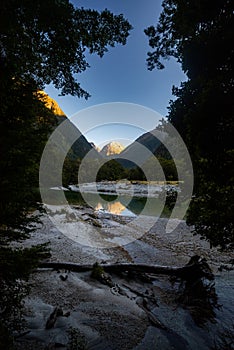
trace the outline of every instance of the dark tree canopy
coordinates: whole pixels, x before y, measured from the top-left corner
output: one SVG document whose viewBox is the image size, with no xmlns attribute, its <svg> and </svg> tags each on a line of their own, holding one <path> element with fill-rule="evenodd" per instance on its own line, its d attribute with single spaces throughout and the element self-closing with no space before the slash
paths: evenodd
<svg viewBox="0 0 234 350">
<path fill-rule="evenodd" d="M 12 325 L 12 321 L 18 313 L 20 303 L 25 291 L 20 279 L 26 279 L 41 257 L 48 252 L 40 246 L 29 249 L 18 249 L 10 247 L 9 242 L 24 239 L 34 227 L 38 220 L 35 215 L 31 215 L 36 209 L 40 209 L 38 185 L 39 165 L 42 152 L 49 135 L 56 122 L 56 118 L 38 98 L 38 90 L 51 83 L 60 90 L 61 94 L 70 94 L 75 96 L 88 98 L 89 94 L 83 90 L 78 81 L 79 74 L 89 66 L 86 57 L 86 53 L 94 53 L 101 56 L 111 47 L 118 43 L 125 44 L 131 27 L 128 21 L 121 15 L 115 15 L 107 10 L 100 13 L 92 10 L 77 9 L 67 0 L 37 0 L 33 1 L 25 0 L 3 0 L 0 4 L 0 158 L 0 309 L 1 316 L 0 325 L 0 348 L 10 349 L 11 345 L 7 340 L 7 331 Z M 75 165 L 65 164 L 66 170 Z"/>
<path fill-rule="evenodd" d="M 234 92 L 233 73 L 234 51 L 233 45 L 234 39 L 234 6 L 233 1 L 227 0 L 210 1 L 206 0 L 193 1 L 177 0 L 164 0 L 162 4 L 163 9 L 156 27 L 150 26 L 145 32 L 149 38 L 149 43 L 154 51 L 148 53 L 148 67 L 151 71 L 156 67 L 160 69 L 164 67 L 162 62 L 171 56 L 181 63 L 182 69 L 188 75 L 188 80 L 182 83 L 180 88 L 173 87 L 173 94 L 178 98 L 170 103 L 168 118 L 181 134 L 188 148 L 193 161 L 195 173 L 195 187 L 194 198 L 188 214 L 188 222 L 195 225 L 196 230 L 210 240 L 211 244 L 219 244 L 224 245 L 234 241 L 233 204 L 234 175 L 233 171 L 234 149 L 233 141 L 234 123 Z"/>
<path fill-rule="evenodd" d="M 83 90 L 76 78 L 75 74 L 78 74 L 85 70 L 89 65 L 86 58 L 86 52 L 95 53 L 102 57 L 104 53 L 108 51 L 108 46 L 114 47 L 116 43 L 125 44 L 131 27 L 128 21 L 124 19 L 123 15 L 115 15 L 107 10 L 100 13 L 93 10 L 80 8 L 76 9 L 68 0 L 51 0 L 45 1 L 39 0 L 31 1 L 1 0 L 0 25 L 1 31 L 0 41 L 1 67 L 5 69 L 10 76 L 24 81 L 34 80 L 42 89 L 45 84 L 53 83 L 57 89 L 61 89 L 61 93 L 75 95 L 82 97 L 88 98 L 89 94 Z"/>
<path fill-rule="evenodd" d="M 169 58 L 171 56 L 175 57 L 182 65 L 183 71 L 188 74 L 189 78 L 198 74 L 207 74 L 213 70 L 232 70 L 233 44 L 233 2 L 230 0 L 216 0 L 211 2 L 208 0 L 189 1 L 181 0 L 163 0 L 162 5 L 163 9 L 156 27 L 151 26 L 144 31 L 149 37 L 149 45 L 155 50 L 148 53 L 148 69 L 159 68 L 165 68 L 161 60 Z"/>
<path fill-rule="evenodd" d="M 43 148 L 51 128 L 55 123 L 55 118 L 37 97 L 37 91 L 47 84 L 52 83 L 64 94 L 70 94 L 88 98 L 89 94 L 81 88 L 76 76 L 87 68 L 86 51 L 102 56 L 110 46 L 114 47 L 116 43 L 125 44 L 131 27 L 128 21 L 121 15 L 115 15 L 107 10 L 100 13 L 96 11 L 76 8 L 66 0 L 31 1 L 3 0 L 0 6 L 0 71 L 1 75 L 0 86 L 0 97 L 1 157 L 0 165 L 1 175 L 1 190 L 0 205 L 1 211 L 0 230 L 6 233 L 9 227 L 13 230 L 28 231 L 25 225 L 28 211 L 36 202 L 33 189 L 38 186 L 38 166 Z M 18 237 L 22 236 L 19 231 Z"/>
</svg>

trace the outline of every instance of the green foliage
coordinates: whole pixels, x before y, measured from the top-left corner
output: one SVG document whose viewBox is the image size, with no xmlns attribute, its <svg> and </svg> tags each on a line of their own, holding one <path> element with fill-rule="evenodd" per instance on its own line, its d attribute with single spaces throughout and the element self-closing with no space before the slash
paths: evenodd
<svg viewBox="0 0 234 350">
<path fill-rule="evenodd" d="M 67 187 L 69 185 L 78 183 L 78 174 L 79 168 L 81 161 L 80 159 L 73 159 L 68 154 L 65 159 L 63 167 L 63 186 Z"/>
<path fill-rule="evenodd" d="M 25 297 L 28 291 L 28 285 L 23 282 L 27 281 L 30 273 L 37 267 L 39 261 L 43 258 L 47 258 L 49 255 L 47 244 L 42 244 L 31 248 L 19 249 L 13 249 L 9 247 L 0 247 L 0 301 L 1 319 L 7 329 L 21 330 L 22 326 L 21 314 L 22 302 L 22 298 Z"/>
<path fill-rule="evenodd" d="M 218 186 L 217 183 L 211 181 L 207 181 L 200 184 L 196 192 L 196 195 L 193 200 L 189 209 L 187 222 L 192 225 L 195 224 L 196 232 L 208 239 L 213 246 L 219 245 L 223 248 L 227 247 L 229 244 L 234 242 L 233 211 L 234 213 L 233 196 L 233 186 L 223 184 Z"/>
<path fill-rule="evenodd" d="M 40 244 L 42 245 L 33 246 L 32 248 L 16 249 L 12 249 L 8 247 L 2 247 L 0 251 L 0 274 L 2 282 L 8 280 L 14 280 L 17 278 L 27 279 L 30 273 L 37 265 L 39 259 L 45 258 L 49 256 L 49 252 L 46 244 Z"/>
<path fill-rule="evenodd" d="M 176 167 L 174 161 L 171 159 L 167 159 L 159 157 L 161 158 L 158 159 L 161 166 L 165 175 L 166 181 L 177 181 L 178 179 Z"/>
<path fill-rule="evenodd" d="M 234 237 L 234 225 L 233 218 L 234 206 L 233 202 L 234 190 L 233 162 L 234 158 L 233 136 L 234 130 L 234 105 L 233 64 L 234 60 L 233 41 L 234 24 L 233 3 L 228 0 L 224 0 L 212 2 L 208 1 L 163 0 L 163 9 L 157 27 L 149 27 L 145 32 L 149 37 L 149 44 L 154 50 L 148 54 L 148 69 L 163 68 L 161 60 L 172 56 L 180 62 L 183 70 L 188 75 L 188 80 L 181 84 L 180 88 L 173 88 L 173 94 L 177 97 L 176 101 L 171 101 L 169 109 L 169 121 L 177 128 L 184 140 L 192 158 L 195 175 L 195 184 L 194 195 L 188 215 L 188 223 L 195 225 L 195 230 L 209 240 L 211 244 L 224 246 L 232 242 Z"/>
<path fill-rule="evenodd" d="M 96 181 L 117 181 L 123 179 L 143 181 L 146 181 L 146 177 L 143 170 L 140 167 L 136 166 L 130 169 L 124 168 L 117 160 L 113 159 L 107 162 L 102 165 L 103 161 L 102 159 L 89 159 L 85 161 L 86 163 L 85 168 L 80 167 L 81 160 L 72 159 L 69 153 L 65 160 L 63 170 L 63 185 L 67 186 L 70 184 L 78 184 L 78 170 L 80 178 L 85 182 L 93 181 L 92 174 L 95 173 L 97 168 L 100 168 L 97 174 Z M 177 172 L 174 161 L 171 159 L 163 158 L 159 156 L 157 158 L 163 170 L 165 177 L 166 181 L 177 181 L 178 179 Z M 155 160 L 153 155 L 151 159 L 150 157 L 144 164 L 144 169 L 148 170 L 148 173 L 151 173 L 152 178 L 148 178 L 148 180 L 157 181 L 162 181 L 165 179 L 161 176 L 161 172 L 155 170 Z"/>
<path fill-rule="evenodd" d="M 122 179 L 126 177 L 126 173 L 125 170 L 121 164 L 119 164 L 116 160 L 112 159 L 104 164 L 102 166 L 99 170 L 97 176 L 97 181 L 107 180 L 110 181 L 114 181 Z"/>
<path fill-rule="evenodd" d="M 52 115 L 35 96 L 33 92 L 35 87 L 31 84 L 24 84 L 12 80 L 4 83 L 3 80 L 0 84 L 0 94 L 1 98 L 0 111 L 0 146 L 1 150 L 0 171 L 1 175 L 0 190 L 0 210 L 1 214 L 0 221 L 0 243 L 6 242 L 7 239 L 20 239 L 27 236 L 32 228 L 32 218 L 29 218 L 28 211 L 40 208 L 38 192 L 36 189 L 38 186 L 38 173 L 40 156 L 49 131 L 49 125 L 53 125 L 55 121 Z"/>
<path fill-rule="evenodd" d="M 21 250 L 12 248 L 9 244 L 13 241 L 21 240 L 27 237 L 39 221 L 39 216 L 30 214 L 37 209 L 41 210 L 38 188 L 38 173 L 40 157 L 50 129 L 55 123 L 55 118 L 37 98 L 35 85 L 31 83 L 25 83 L 8 78 L 5 74 L 0 83 L 0 146 L 1 150 L 0 169 L 1 176 L 0 187 L 0 269 L 0 301 L 1 317 L 5 330 L 19 330 L 22 326 L 21 314 L 22 298 L 27 294 L 27 288 L 23 280 L 28 278 L 29 274 L 41 257 L 45 246 L 40 246 L 36 248 Z M 4 342 L 9 341 L 5 338 Z"/>
<path fill-rule="evenodd" d="M 126 173 L 127 176 L 126 177 L 127 179 L 133 181 L 131 180 L 145 181 L 146 179 L 145 175 L 143 171 L 140 167 L 136 166 L 136 167 L 129 169 Z"/>
<path fill-rule="evenodd" d="M 95 264 L 94 262 L 93 268 L 91 273 L 91 277 L 94 279 L 99 280 L 101 279 L 104 273 L 104 269 L 96 262 Z"/>
<path fill-rule="evenodd" d="M 178 195 L 177 190 L 173 189 L 174 188 L 170 188 L 166 190 L 166 195 L 165 206 L 170 212 L 174 208 Z M 163 200 L 165 195 L 162 191 L 159 195 L 159 198 Z"/>
<path fill-rule="evenodd" d="M 93 174 L 95 174 L 97 169 L 99 169 L 103 162 L 99 159 L 92 159 L 89 157 L 88 156 L 85 160 L 85 163 L 84 160 L 79 168 L 79 182 L 81 183 L 92 182 L 94 181 Z M 77 184 L 77 181 L 76 182 Z"/>
<path fill-rule="evenodd" d="M 149 44 L 154 51 L 148 53 L 148 66 L 151 70 L 156 67 L 160 69 L 165 68 L 161 60 L 167 59 L 171 56 L 175 57 L 182 65 L 183 70 L 187 73 L 190 78 L 217 69 L 217 63 L 222 67 L 229 70 L 232 66 L 232 62 L 230 59 L 233 54 L 231 49 L 232 45 L 233 13 L 233 3 L 229 0 L 223 0 L 211 2 L 208 0 L 189 1 L 183 0 L 163 0 L 162 5 L 163 10 L 160 15 L 157 27 L 151 26 L 145 30 L 145 34 L 149 37 Z M 221 73 L 226 74 L 225 70 Z"/>
<path fill-rule="evenodd" d="M 151 156 L 144 164 L 144 168 L 149 176 L 148 175 L 148 180 L 155 181 L 165 181 L 163 180 L 170 181 L 177 181 L 178 179 L 176 167 L 173 159 L 168 159 L 160 157 L 160 156 L 156 157 L 159 163 L 160 167 L 156 167 L 155 164 L 155 156 Z"/>
<path fill-rule="evenodd" d="M 88 98 L 89 94 L 82 88 L 74 76 L 86 70 L 89 66 L 86 57 L 86 52 L 95 53 L 101 57 L 108 51 L 108 46 L 114 47 L 116 43 L 125 44 L 131 26 L 128 21 L 124 19 L 123 15 L 115 15 L 107 10 L 100 12 L 93 10 L 81 8 L 75 9 L 73 5 L 67 0 L 58 1 L 54 0 L 43 1 L 41 0 L 30 1 L 24 0 L 20 1 L 12 0 L 14 1 L 3 0 L 1 3 L 1 13 L 0 17 L 1 31 L 1 60 L 9 74 L 17 80 L 21 79 L 24 81 L 32 80 L 36 82 L 37 86 L 42 88 L 46 84 L 53 83 L 57 89 L 61 89 L 62 94 L 69 94 L 78 96 Z"/>
</svg>

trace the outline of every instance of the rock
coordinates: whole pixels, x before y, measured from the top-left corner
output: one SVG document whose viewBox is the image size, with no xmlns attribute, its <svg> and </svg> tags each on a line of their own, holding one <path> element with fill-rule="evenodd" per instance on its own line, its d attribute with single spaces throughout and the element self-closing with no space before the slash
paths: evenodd
<svg viewBox="0 0 234 350">
<path fill-rule="evenodd" d="M 64 313 L 63 316 L 64 317 L 69 317 L 71 313 L 69 312 L 71 311 L 68 311 Z"/>
<path fill-rule="evenodd" d="M 66 213 L 66 218 L 68 221 L 72 221 L 77 220 L 77 218 L 75 214 L 76 213 Z"/>
<path fill-rule="evenodd" d="M 90 220 L 90 216 L 86 214 L 82 214 L 82 219 L 83 221 L 87 221 Z"/>
<path fill-rule="evenodd" d="M 66 281 L 68 277 L 68 275 L 67 274 L 63 274 L 62 276 L 62 274 L 59 276 L 62 281 Z"/>
<path fill-rule="evenodd" d="M 92 220 L 93 227 L 94 226 L 101 228 L 102 227 L 101 223 L 100 223 L 96 220 Z"/>
<path fill-rule="evenodd" d="M 47 320 L 46 324 L 45 329 L 48 329 L 46 330 L 53 328 L 55 323 L 57 319 L 57 317 L 62 316 L 63 316 L 63 310 L 61 308 L 57 307 L 55 307 L 55 308 Z"/>
<path fill-rule="evenodd" d="M 233 265 L 226 265 L 222 264 L 218 269 L 218 271 L 222 272 L 224 269 L 226 271 L 230 271 L 234 269 Z"/>
</svg>

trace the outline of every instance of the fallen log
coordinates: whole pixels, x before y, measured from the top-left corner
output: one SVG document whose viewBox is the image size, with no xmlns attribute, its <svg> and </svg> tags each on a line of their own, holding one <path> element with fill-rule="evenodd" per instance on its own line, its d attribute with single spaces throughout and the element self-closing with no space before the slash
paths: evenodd
<svg viewBox="0 0 234 350">
<path fill-rule="evenodd" d="M 195 280 L 204 277 L 210 280 L 212 280 L 214 277 L 205 259 L 201 259 L 199 256 L 195 256 L 190 259 L 189 263 L 182 267 L 170 266 L 166 266 L 146 264 L 123 263 L 109 264 L 99 264 L 99 266 L 107 272 L 118 273 L 120 272 L 133 271 L 156 274 L 156 275 L 160 274 L 179 277 L 186 280 Z M 64 262 L 41 262 L 38 267 L 41 268 L 64 269 L 71 271 L 78 272 L 82 272 L 89 271 L 93 269 L 93 265 L 82 265 L 74 263 Z"/>
</svg>

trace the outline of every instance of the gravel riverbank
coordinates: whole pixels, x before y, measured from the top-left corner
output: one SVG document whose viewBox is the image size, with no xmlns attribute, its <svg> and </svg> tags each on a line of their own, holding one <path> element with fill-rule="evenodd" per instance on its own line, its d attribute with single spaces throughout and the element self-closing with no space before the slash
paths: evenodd
<svg viewBox="0 0 234 350">
<path fill-rule="evenodd" d="M 83 245 L 72 236 L 64 235 L 47 215 L 43 219 L 43 225 L 31 235 L 31 238 L 24 242 L 24 246 L 29 246 L 50 241 L 51 261 L 64 261 L 84 264 L 126 262 L 184 266 L 194 254 L 205 258 L 215 274 L 216 291 L 218 300 L 217 305 L 209 305 L 209 311 L 203 321 L 198 321 L 193 305 L 189 308 L 181 297 L 187 287 L 180 281 L 172 280 L 165 276 L 154 276 L 149 280 L 143 276 L 127 276 L 111 275 L 115 288 L 111 288 L 93 279 L 89 272 L 77 273 L 63 270 L 57 271 L 43 269 L 34 273 L 30 281 L 32 286 L 30 295 L 25 300 L 25 318 L 28 323 L 27 334 L 17 339 L 17 349 L 54 349 L 59 346 L 68 349 L 154 349 L 158 348 L 163 349 L 210 349 L 214 344 L 215 339 L 221 342 L 222 334 L 225 330 L 230 331 L 232 313 L 234 280 L 231 261 L 232 257 L 231 253 L 221 253 L 216 249 L 209 249 L 208 243 L 193 235 L 183 220 L 172 233 L 166 234 L 165 230 L 167 219 L 160 219 L 152 224 L 152 217 L 143 217 L 141 221 L 134 223 L 131 218 L 118 216 L 96 211 L 86 207 L 76 207 L 76 216 L 70 216 L 59 208 L 54 211 L 69 231 L 76 220 L 79 225 L 80 235 L 85 234 L 94 235 L 97 229 L 102 238 L 104 237 L 108 243 L 105 248 L 99 248 L 97 244 Z M 56 306 L 63 311 L 51 329 L 45 329 L 46 321 Z M 127 244 L 125 238 L 129 233 L 131 237 L 136 233 L 140 233 L 139 238 Z M 218 308 L 218 303 L 222 303 L 223 307 Z"/>
</svg>

